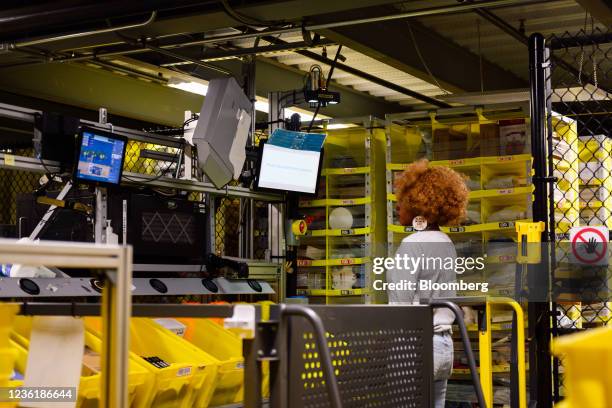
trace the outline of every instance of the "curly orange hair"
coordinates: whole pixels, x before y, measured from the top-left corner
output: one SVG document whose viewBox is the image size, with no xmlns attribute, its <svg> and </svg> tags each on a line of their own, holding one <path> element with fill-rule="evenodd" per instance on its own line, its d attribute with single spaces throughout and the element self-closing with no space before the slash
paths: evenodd
<svg viewBox="0 0 612 408">
<path fill-rule="evenodd" d="M 469 192 L 464 179 L 459 173 L 447 167 L 438 166 L 430 167 L 427 159 L 421 159 L 409 165 L 406 169 L 395 181 L 395 190 L 398 202 L 399 217 L 401 225 L 411 225 L 413 219 L 419 215 L 425 217 L 429 226 L 455 226 L 465 219 Z"/>
</svg>

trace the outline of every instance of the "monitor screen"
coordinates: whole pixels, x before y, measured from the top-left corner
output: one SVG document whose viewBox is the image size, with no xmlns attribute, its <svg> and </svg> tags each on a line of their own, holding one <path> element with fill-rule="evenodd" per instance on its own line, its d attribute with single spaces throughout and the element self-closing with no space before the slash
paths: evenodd
<svg viewBox="0 0 612 408">
<path fill-rule="evenodd" d="M 264 143 L 260 164 L 257 185 L 260 188 L 291 191 L 309 194 L 316 194 L 322 151 L 300 150 Z"/>
<path fill-rule="evenodd" d="M 123 137 L 108 133 L 91 129 L 82 129 L 79 140 L 79 148 L 75 178 L 80 181 L 116 185 L 120 184 L 127 140 Z"/>
</svg>

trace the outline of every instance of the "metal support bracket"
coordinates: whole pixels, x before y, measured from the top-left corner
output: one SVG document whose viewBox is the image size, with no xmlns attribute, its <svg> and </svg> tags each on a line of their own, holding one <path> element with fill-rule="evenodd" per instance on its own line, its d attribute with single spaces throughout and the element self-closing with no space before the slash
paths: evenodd
<svg viewBox="0 0 612 408">
<path fill-rule="evenodd" d="M 45 213 L 37 225 L 32 232 L 29 237 L 30 240 L 34 240 L 37 239 L 44 229 L 48 226 L 58 207 L 59 206 L 52 205 Z M 63 200 L 68 194 L 73 186 L 71 181 L 68 181 L 60 192 L 56 198 L 56 200 Z"/>
</svg>

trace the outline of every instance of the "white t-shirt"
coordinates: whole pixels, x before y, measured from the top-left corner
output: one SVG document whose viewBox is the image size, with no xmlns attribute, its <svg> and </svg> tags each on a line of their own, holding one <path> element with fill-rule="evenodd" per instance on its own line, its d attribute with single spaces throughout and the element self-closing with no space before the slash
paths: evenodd
<svg viewBox="0 0 612 408">
<path fill-rule="evenodd" d="M 440 231 L 419 231 L 403 239 L 396 253 L 402 257 L 406 256 L 410 258 L 420 258 L 427 261 L 426 268 L 422 265 L 413 271 L 394 267 L 386 271 L 386 282 L 397 282 L 404 281 L 415 282 L 415 290 L 400 290 L 388 291 L 389 304 L 408 304 L 419 303 L 419 301 L 437 298 L 451 298 L 456 296 L 455 290 L 421 290 L 419 284 L 420 280 L 436 283 L 448 283 L 456 281 L 456 272 L 452 269 L 444 269 L 437 260 L 453 259 L 457 258 L 455 247 L 448 235 Z M 441 332 L 450 330 L 455 317 L 452 311 L 446 308 L 436 308 L 434 312 L 434 332 Z"/>
</svg>

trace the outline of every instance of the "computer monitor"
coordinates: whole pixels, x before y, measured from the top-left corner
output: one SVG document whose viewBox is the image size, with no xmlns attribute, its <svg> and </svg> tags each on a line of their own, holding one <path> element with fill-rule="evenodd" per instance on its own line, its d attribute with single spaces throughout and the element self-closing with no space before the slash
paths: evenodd
<svg viewBox="0 0 612 408">
<path fill-rule="evenodd" d="M 76 182 L 110 186 L 120 185 L 127 143 L 127 138 L 112 133 L 86 127 L 81 129 L 78 140 L 77 156 L 74 177 Z"/>
<path fill-rule="evenodd" d="M 255 185 L 257 189 L 276 190 L 294 192 L 310 195 L 317 195 L 318 182 L 322 164 L 323 150 L 314 151 L 310 150 L 301 150 L 284 147 L 267 143 L 263 143 L 260 147 L 260 156 L 258 170 L 255 181 Z"/>
</svg>

